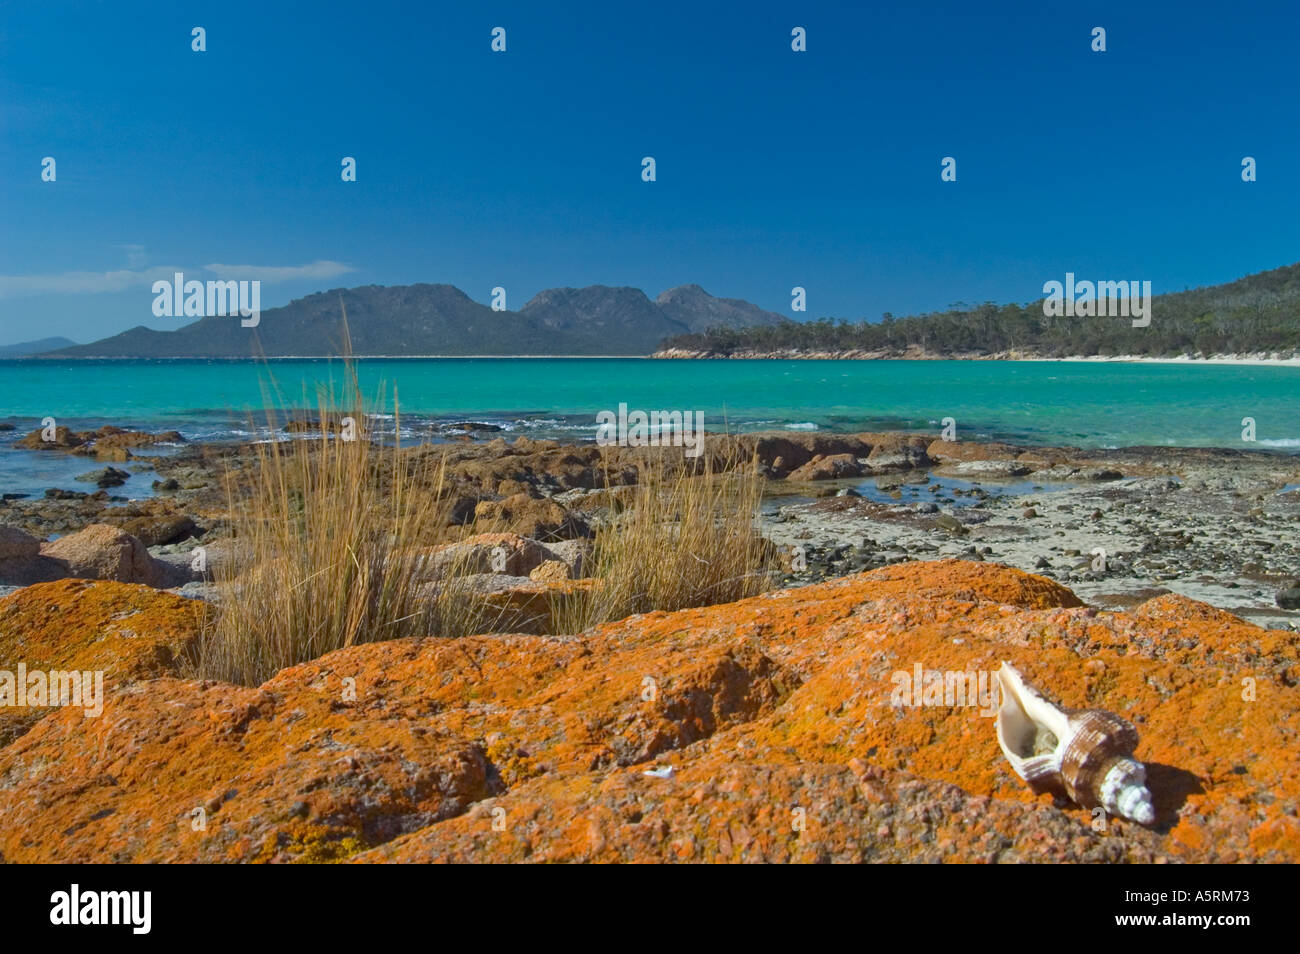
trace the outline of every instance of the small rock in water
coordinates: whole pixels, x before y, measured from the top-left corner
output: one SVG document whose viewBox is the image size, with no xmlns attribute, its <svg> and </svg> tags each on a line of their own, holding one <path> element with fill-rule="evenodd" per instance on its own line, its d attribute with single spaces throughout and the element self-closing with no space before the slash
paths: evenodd
<svg viewBox="0 0 1300 954">
<path fill-rule="evenodd" d="M 83 499 L 89 496 L 84 492 L 70 491 L 57 488 L 49 488 L 44 491 L 44 496 L 49 499 L 62 500 Z"/>
<path fill-rule="evenodd" d="M 128 472 L 111 467 L 106 467 L 99 470 L 86 473 L 74 478 L 79 482 L 94 482 L 101 488 L 121 486 L 131 476 Z"/>
</svg>

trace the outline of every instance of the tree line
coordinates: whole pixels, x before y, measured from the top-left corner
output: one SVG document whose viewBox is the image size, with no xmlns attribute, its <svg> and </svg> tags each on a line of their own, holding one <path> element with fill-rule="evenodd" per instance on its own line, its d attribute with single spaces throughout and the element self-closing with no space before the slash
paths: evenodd
<svg viewBox="0 0 1300 954">
<path fill-rule="evenodd" d="M 1041 300 L 1027 305 L 989 303 L 897 319 L 887 313 L 877 322 L 825 318 L 806 322 L 789 321 L 740 329 L 723 328 L 665 338 L 660 348 L 728 354 L 744 352 L 805 351 L 867 351 L 900 354 L 914 348 L 938 355 L 985 355 L 1014 351 L 1045 357 L 1135 355 L 1165 357 L 1300 350 L 1300 268 L 1298 264 L 1246 277 L 1228 284 L 1155 296 L 1151 303 L 1151 323 L 1136 329 L 1127 317 L 1046 317 Z"/>
</svg>

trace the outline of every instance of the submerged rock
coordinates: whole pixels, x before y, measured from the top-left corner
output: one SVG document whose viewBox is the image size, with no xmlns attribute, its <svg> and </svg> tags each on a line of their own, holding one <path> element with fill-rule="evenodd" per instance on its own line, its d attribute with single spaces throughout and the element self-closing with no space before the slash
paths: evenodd
<svg viewBox="0 0 1300 954">
<path fill-rule="evenodd" d="M 69 428 L 60 425 L 54 428 L 53 432 L 49 432 L 42 428 L 35 429 L 13 443 L 13 447 L 32 450 L 68 450 L 80 446 L 86 442 L 84 438 L 72 432 Z"/>
<path fill-rule="evenodd" d="M 121 486 L 131 476 L 128 472 L 111 467 L 107 467 L 79 475 L 74 479 L 80 482 L 95 483 L 101 488 Z"/>
</svg>

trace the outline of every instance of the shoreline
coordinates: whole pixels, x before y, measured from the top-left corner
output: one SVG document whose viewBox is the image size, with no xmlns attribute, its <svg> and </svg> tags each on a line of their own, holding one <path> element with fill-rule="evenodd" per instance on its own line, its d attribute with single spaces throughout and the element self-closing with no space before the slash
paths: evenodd
<svg viewBox="0 0 1300 954">
<path fill-rule="evenodd" d="M 631 354 L 625 355 L 586 355 L 564 354 L 547 355 L 505 354 L 498 355 L 488 354 L 459 355 L 433 354 L 404 355 L 400 354 L 330 355 L 278 355 L 266 356 L 192 355 L 188 356 L 168 355 L 164 356 L 80 355 L 50 355 L 0 357 L 0 362 L 7 361 L 181 361 L 251 363 L 276 361 L 451 360 L 650 360 L 654 355 Z"/>
<path fill-rule="evenodd" d="M 1283 358 L 1234 355 L 1218 355 L 1202 358 L 1194 358 L 1187 356 L 1168 358 L 1154 358 L 1142 356 L 1124 355 L 1126 356 L 1104 356 L 1070 357 L 1040 360 L 1067 362 L 1101 362 L 1203 365 L 1261 366 L 1300 367 L 1300 357 Z"/>
<path fill-rule="evenodd" d="M 1179 356 L 1169 357 L 1156 357 L 1136 355 L 1082 355 L 1051 357 L 1018 353 L 972 354 L 945 355 L 922 352 L 895 354 L 849 350 L 842 352 L 820 351 L 794 352 L 741 352 L 726 354 L 672 349 L 653 353 L 650 358 L 658 360 L 785 360 L 870 361 L 989 361 L 1035 363 L 1086 363 L 1171 364 L 1213 366 L 1255 366 L 1300 367 L 1300 352 L 1282 358 L 1279 353 L 1216 354 L 1206 357 Z"/>
<path fill-rule="evenodd" d="M 391 354 L 342 355 L 206 356 L 199 355 L 183 356 L 67 356 L 49 355 L 0 357 L 0 363 L 37 361 L 202 362 L 255 363 L 281 361 L 392 360 L 399 361 L 462 360 L 584 360 L 588 361 L 709 360 L 766 360 L 779 361 L 802 360 L 907 361 L 978 361 L 1079 363 L 1086 362 L 1111 363 L 1300 367 L 1300 351 L 1284 358 L 1278 353 L 1217 354 L 1206 357 L 1187 356 L 1155 357 L 1140 355 L 1080 355 L 1053 357 L 1015 353 L 978 354 L 888 353 L 855 351 L 761 352 L 741 352 L 726 354 L 669 349 L 645 355 L 573 355 L 475 354 L 469 355 L 423 354 L 413 355 Z"/>
</svg>

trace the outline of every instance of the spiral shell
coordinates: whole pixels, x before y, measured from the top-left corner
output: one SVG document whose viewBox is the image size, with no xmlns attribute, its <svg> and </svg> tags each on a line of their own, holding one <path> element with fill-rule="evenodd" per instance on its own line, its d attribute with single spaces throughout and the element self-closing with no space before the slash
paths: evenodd
<svg viewBox="0 0 1300 954">
<path fill-rule="evenodd" d="M 1004 661 L 998 675 L 1003 696 L 996 721 L 998 741 L 1013 769 L 1037 792 L 1046 791 L 1065 796 L 1084 808 L 1102 807 L 1110 813 L 1147 825 L 1154 823 L 1155 812 L 1146 782 L 1146 768 L 1132 757 L 1139 740 L 1135 727 L 1118 715 L 1101 709 L 1071 709 L 1054 706 L 1024 682 L 1020 673 Z"/>
</svg>

